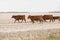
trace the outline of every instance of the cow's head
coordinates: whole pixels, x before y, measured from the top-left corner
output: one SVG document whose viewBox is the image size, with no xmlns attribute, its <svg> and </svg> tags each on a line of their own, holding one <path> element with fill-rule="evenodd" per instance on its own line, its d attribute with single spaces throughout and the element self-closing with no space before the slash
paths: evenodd
<svg viewBox="0 0 60 40">
<path fill-rule="evenodd" d="M 28 20 L 31 16 L 30 14 L 28 17 Z"/>
<path fill-rule="evenodd" d="M 15 18 L 16 16 L 13 15 L 11 18 Z"/>
</svg>

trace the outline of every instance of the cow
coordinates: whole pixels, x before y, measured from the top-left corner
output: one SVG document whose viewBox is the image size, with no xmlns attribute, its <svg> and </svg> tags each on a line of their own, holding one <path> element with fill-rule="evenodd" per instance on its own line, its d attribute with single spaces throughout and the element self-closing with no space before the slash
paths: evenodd
<svg viewBox="0 0 60 40">
<path fill-rule="evenodd" d="M 59 20 L 59 16 L 53 16 L 53 20 L 56 21 L 54 20 Z"/>
<path fill-rule="evenodd" d="M 60 21 L 60 15 L 58 20 Z"/>
<path fill-rule="evenodd" d="M 50 20 L 50 23 L 52 21 L 53 23 L 53 15 L 43 15 L 43 18 L 46 23 L 47 21 L 45 20 Z"/>
<path fill-rule="evenodd" d="M 28 19 L 30 19 L 33 24 L 35 22 L 33 21 L 38 21 L 43 22 L 43 16 L 41 15 L 30 15 L 29 14 Z"/>
<path fill-rule="evenodd" d="M 23 22 L 23 20 L 26 22 L 25 15 L 14 15 L 11 17 L 15 19 L 14 24 L 17 20 L 19 23 L 19 20 L 22 20 L 21 22 Z"/>
</svg>

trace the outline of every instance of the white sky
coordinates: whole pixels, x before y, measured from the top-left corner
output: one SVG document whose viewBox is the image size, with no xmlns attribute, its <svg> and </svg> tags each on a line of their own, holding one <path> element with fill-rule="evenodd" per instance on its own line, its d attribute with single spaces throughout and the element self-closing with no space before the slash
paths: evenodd
<svg viewBox="0 0 60 40">
<path fill-rule="evenodd" d="M 0 11 L 4 12 L 7 11 L 13 11 L 24 12 L 28 11 L 26 12 L 42 12 L 55 11 L 60 11 L 60 0 L 0 0 Z"/>
</svg>

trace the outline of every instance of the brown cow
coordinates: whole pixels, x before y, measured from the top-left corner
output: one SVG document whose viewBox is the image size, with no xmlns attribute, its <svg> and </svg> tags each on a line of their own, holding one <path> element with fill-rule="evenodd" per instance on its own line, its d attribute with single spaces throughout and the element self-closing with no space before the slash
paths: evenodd
<svg viewBox="0 0 60 40">
<path fill-rule="evenodd" d="M 23 22 L 23 20 L 26 22 L 25 15 L 14 15 L 11 17 L 15 19 L 14 24 L 17 20 L 19 23 L 19 20 L 22 20 L 21 22 Z"/>
<path fill-rule="evenodd" d="M 43 22 L 43 16 L 41 15 L 37 15 L 33 16 L 29 15 L 28 18 L 29 19 L 34 23 L 34 21 L 38 21 Z"/>
<path fill-rule="evenodd" d="M 50 22 L 53 21 L 53 15 L 43 15 L 43 18 L 46 23 L 46 20 L 50 20 Z"/>
<path fill-rule="evenodd" d="M 53 16 L 53 20 L 56 21 L 54 20 L 59 20 L 59 16 Z"/>
<path fill-rule="evenodd" d="M 60 21 L 60 15 L 58 20 Z"/>
</svg>

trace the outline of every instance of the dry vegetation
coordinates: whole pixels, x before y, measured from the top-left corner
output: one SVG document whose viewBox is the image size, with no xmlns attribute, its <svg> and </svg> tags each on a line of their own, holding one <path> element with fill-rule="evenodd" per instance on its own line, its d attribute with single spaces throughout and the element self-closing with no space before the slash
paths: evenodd
<svg viewBox="0 0 60 40">
<path fill-rule="evenodd" d="M 0 33 L 0 40 L 60 40 L 60 29 L 52 29 L 50 30 L 39 30 L 27 31 L 21 31 L 14 33 L 16 32 L 12 33 L 14 32 L 10 33 L 12 32 L 8 33 Z"/>
</svg>

